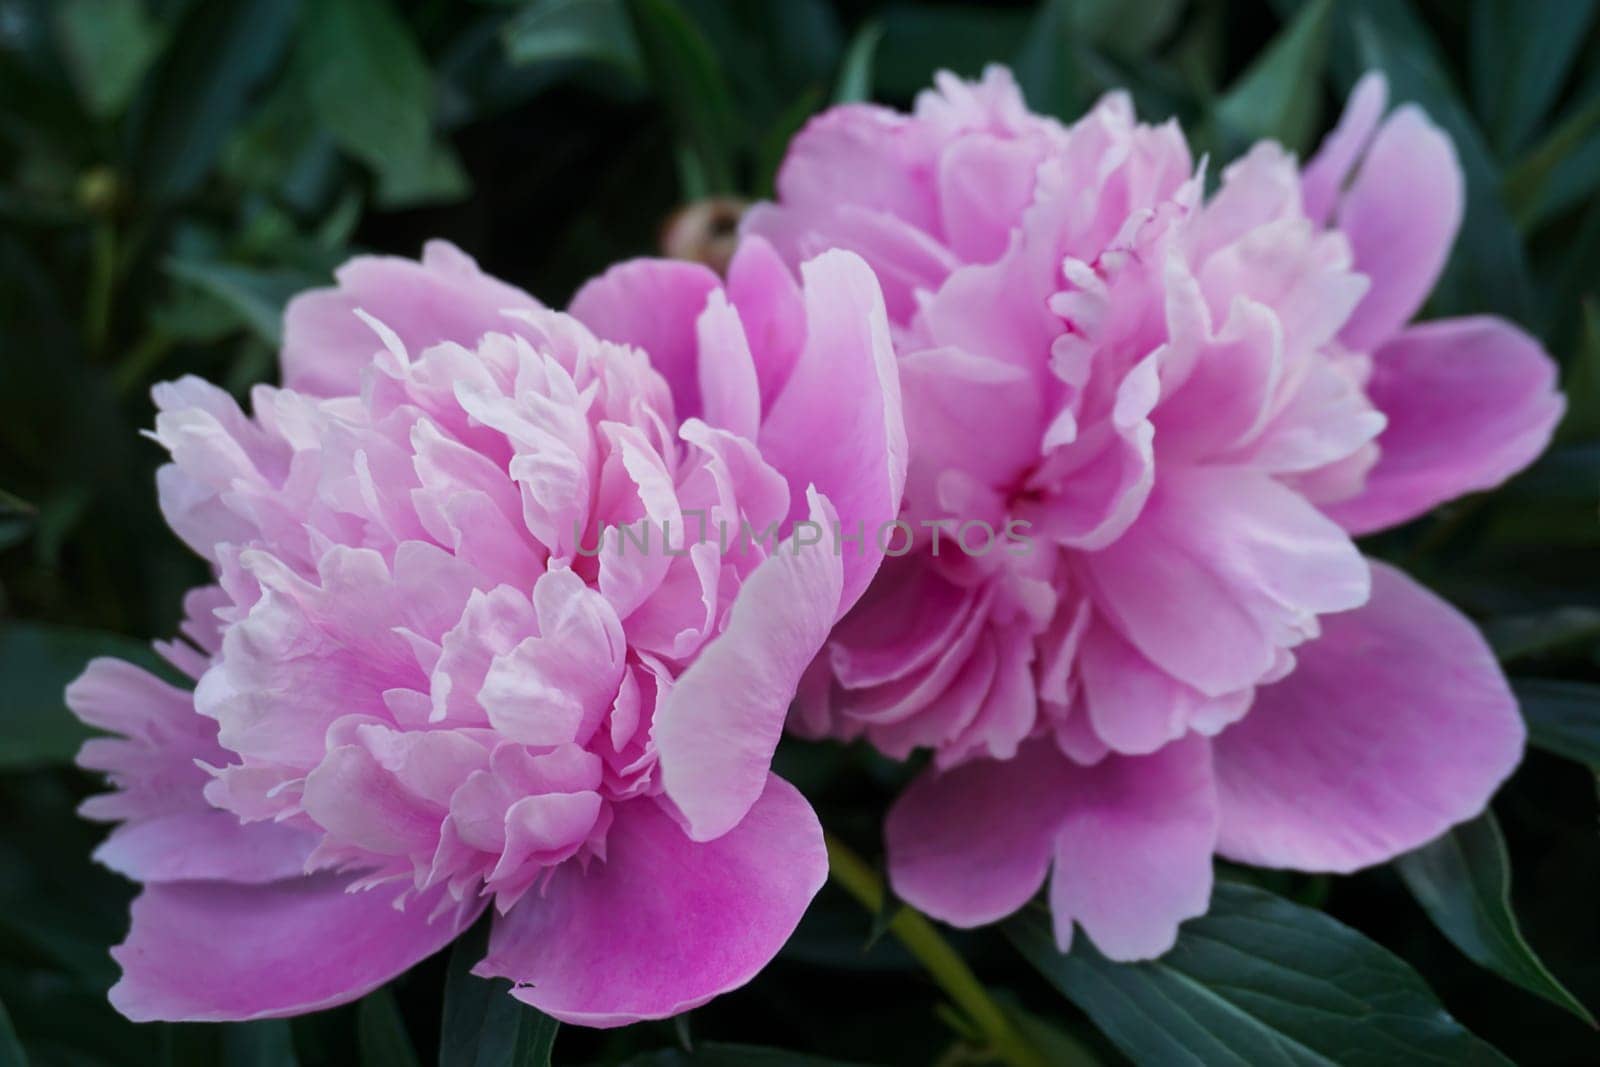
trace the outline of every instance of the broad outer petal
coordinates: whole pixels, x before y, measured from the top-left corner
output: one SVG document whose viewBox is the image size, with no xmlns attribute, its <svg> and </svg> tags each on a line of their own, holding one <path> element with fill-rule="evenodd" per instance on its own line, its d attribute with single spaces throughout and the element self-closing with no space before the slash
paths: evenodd
<svg viewBox="0 0 1600 1067">
<path fill-rule="evenodd" d="M 1104 955 L 1117 962 L 1153 958 L 1173 947 L 1181 921 L 1203 914 L 1209 905 L 1218 814 L 1208 741 L 1192 735 L 1144 757 L 1111 756 L 1090 767 L 1073 766 L 1070 793 L 1056 839 L 1050 897 L 1057 942 L 1066 952 L 1075 920 Z"/>
<path fill-rule="evenodd" d="M 683 261 L 652 259 L 638 259 L 618 264 L 585 284 L 574 297 L 568 311 L 602 339 L 638 347 L 646 352 L 654 368 L 664 377 L 672 391 L 676 416 L 682 420 L 702 414 L 697 363 L 697 322 L 712 292 L 721 287 L 717 275 L 703 265 Z"/>
<path fill-rule="evenodd" d="M 429 922 L 440 903 L 439 891 L 410 899 L 404 911 L 394 908 L 394 888 L 348 893 L 348 876 L 321 874 L 261 885 L 206 881 L 148 884 L 132 905 L 132 927 L 126 940 L 111 951 L 124 973 L 110 993 L 111 1003 L 133 1021 L 238 1021 L 303 1014 L 355 1000 L 445 946 L 474 920 L 480 905 L 452 906 Z"/>
<path fill-rule="evenodd" d="M 487 956 L 474 971 L 481 975 L 507 977 L 518 983 L 514 996 L 567 1023 L 605 1028 L 678 1014 L 746 983 L 777 954 L 826 878 L 827 862 L 820 824 L 804 798 L 784 780 L 769 775 L 763 792 L 740 824 L 712 842 L 690 841 L 671 816 L 650 798 L 619 805 L 607 837 L 605 860 L 591 862 L 586 872 L 573 862 L 558 867 L 542 892 L 531 893 L 494 925 Z"/>
<path fill-rule="evenodd" d="M 1263 866 L 1345 872 L 1384 861 L 1427 842 L 1455 824 L 1478 814 L 1521 758 L 1525 730 L 1514 699 L 1490 649 L 1471 623 L 1438 597 L 1395 569 L 1374 561 L 1372 599 L 1363 608 L 1325 618 L 1323 636 L 1296 649 L 1297 669 L 1281 682 L 1260 689 L 1249 715 L 1213 741 L 1222 817 L 1219 851 L 1232 859 Z"/>
<path fill-rule="evenodd" d="M 905 481 L 907 446 L 899 383 L 882 295 L 870 267 L 854 253 L 830 251 L 801 266 L 808 328 L 805 346 L 786 384 L 762 424 L 759 443 L 764 457 L 791 485 L 791 520 L 803 519 L 808 505 L 799 490 L 810 484 L 828 498 L 846 535 L 864 531 L 861 542 L 841 545 L 844 571 L 840 616 L 854 604 L 878 569 L 883 553 L 878 531 L 898 515 Z"/>
<path fill-rule="evenodd" d="M 234 813 L 210 807 L 197 788 L 192 809 L 128 821 L 116 827 L 94 852 L 94 860 L 134 881 L 145 882 L 216 879 L 247 883 L 270 882 L 300 875 L 317 841 L 316 835 L 296 827 L 268 821 L 242 824 Z"/>
<path fill-rule="evenodd" d="M 677 680 L 655 713 L 653 730 L 664 792 L 681 814 L 690 838 L 707 842 L 733 829 L 767 786 L 770 763 L 802 674 L 821 648 L 837 616 L 843 578 L 842 561 L 824 532 L 820 541 L 801 545 L 795 537 L 783 542 L 747 577 L 732 605 L 725 630 L 707 646 Z M 825 531 L 835 519 L 827 502 L 812 491 L 810 521 Z"/>
<path fill-rule="evenodd" d="M 1341 331 L 1341 340 L 1353 350 L 1370 350 L 1396 333 L 1418 311 L 1443 269 L 1461 220 L 1464 204 L 1464 178 L 1451 141 L 1417 107 L 1408 105 L 1397 110 L 1380 128 L 1338 212 L 1338 226 L 1350 239 L 1356 270 L 1368 276 L 1372 285 Z"/>
<path fill-rule="evenodd" d="M 1027 902 L 1043 886 L 1067 800 L 1069 778 L 1078 770 L 1046 739 L 1024 743 L 1011 761 L 978 759 L 942 773 L 930 767 L 914 780 L 890 810 L 884 827 L 889 874 L 895 892 L 910 904 L 932 916 L 961 927 L 977 926 L 1006 917 Z"/>
<path fill-rule="evenodd" d="M 1534 460 L 1545 449 L 1566 405 L 1556 389 L 1557 367 L 1535 339 L 1509 323 L 1490 316 L 1435 321 L 1408 328 L 1376 351 L 1369 395 L 1389 421 L 1377 441 L 1380 453 L 1360 495 L 1327 508 L 1331 516 L 1357 535 L 1375 531 L 1419 516 L 1439 504 L 1469 492 L 1493 488 Z"/>
</svg>

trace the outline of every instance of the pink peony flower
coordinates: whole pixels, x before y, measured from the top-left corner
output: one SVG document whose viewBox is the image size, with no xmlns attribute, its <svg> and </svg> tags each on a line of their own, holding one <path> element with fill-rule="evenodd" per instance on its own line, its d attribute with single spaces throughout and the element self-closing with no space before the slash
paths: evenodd
<svg viewBox="0 0 1600 1067">
<path fill-rule="evenodd" d="M 1562 411 L 1552 363 L 1532 338 L 1497 318 L 1468 318 L 1407 326 L 1442 268 L 1461 214 L 1462 178 L 1450 142 L 1413 106 L 1383 120 L 1385 83 L 1364 80 L 1339 126 L 1304 172 L 1280 146 L 1265 142 L 1228 168 L 1211 198 L 1176 124 L 1139 125 L 1124 94 L 1111 94 L 1070 128 L 1028 113 L 1007 71 L 992 67 L 978 84 L 942 75 L 909 117 L 871 106 L 836 107 L 797 136 L 778 179 L 779 203 L 755 208 L 744 229 L 794 263 L 830 245 L 858 251 L 880 275 L 893 322 L 911 451 L 903 518 L 918 534 L 910 551 L 892 558 L 807 676 L 793 726 L 807 735 L 862 736 L 892 757 L 932 748 L 935 763 L 897 802 L 885 827 L 892 880 L 907 901 L 958 926 L 992 922 L 1024 904 L 1046 881 L 1062 949 L 1078 923 L 1111 958 L 1155 957 L 1172 944 L 1180 921 L 1207 909 L 1214 853 L 1257 865 L 1346 872 L 1412 849 L 1480 810 L 1518 761 L 1525 731 L 1500 670 L 1471 624 L 1403 574 L 1362 556 L 1351 537 L 1410 519 L 1455 496 L 1496 485 L 1540 453 Z"/>
<path fill-rule="evenodd" d="M 338 288 L 303 294 L 288 307 L 282 388 L 257 387 L 249 417 L 224 393 L 192 377 L 157 388 L 156 438 L 173 456 L 158 478 L 162 508 L 176 532 L 215 566 L 216 584 L 190 594 L 183 636 L 162 651 L 197 683 L 192 693 L 115 660 L 95 660 L 67 694 L 78 716 L 119 736 L 88 742 L 80 763 L 109 773 L 117 791 L 88 801 L 85 815 L 119 822 L 97 856 L 142 884 L 112 1000 L 131 1019 L 233 1020 L 288 1015 L 353 1000 L 446 944 L 492 903 L 496 912 L 481 975 L 511 978 L 517 997 L 565 1021 L 602 1027 L 675 1014 L 748 981 L 784 943 L 827 873 L 821 830 L 807 802 L 767 768 L 799 676 L 876 569 L 874 555 L 807 547 L 799 525 L 888 521 L 902 491 L 905 448 L 885 312 L 872 273 L 850 253 L 827 253 L 802 267 L 803 290 L 768 252 L 742 256 L 726 288 L 703 267 L 639 261 L 592 282 L 564 315 L 487 276 L 453 246 L 434 243 L 420 262 L 365 257 L 341 269 Z"/>
</svg>

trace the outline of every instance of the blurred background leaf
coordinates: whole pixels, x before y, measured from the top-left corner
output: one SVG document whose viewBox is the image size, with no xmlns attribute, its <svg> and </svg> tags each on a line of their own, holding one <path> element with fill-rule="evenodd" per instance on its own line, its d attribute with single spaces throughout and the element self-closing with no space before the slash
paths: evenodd
<svg viewBox="0 0 1600 1067">
<path fill-rule="evenodd" d="M 1561 363 L 1572 406 L 1552 452 L 1504 489 L 1458 502 L 1365 547 L 1404 566 L 1480 620 L 1515 682 L 1535 747 L 1495 804 L 1505 855 L 1482 845 L 1428 866 L 1440 889 L 1425 911 L 1394 869 L 1335 879 L 1253 872 L 1292 908 L 1322 907 L 1379 970 L 1414 969 L 1460 1023 L 1522 1064 L 1594 1062 L 1596 1034 L 1562 1008 L 1463 959 L 1456 943 L 1478 937 L 1480 962 L 1516 969 L 1512 919 L 1579 1003 L 1600 1004 L 1600 835 L 1595 834 L 1600 745 L 1600 88 L 1600 2 L 1476 0 L 790 0 L 769 5 L 723 0 L 0 0 L 0 679 L 0 802 L 10 817 L 0 825 L 0 1000 L 33 1064 L 404 1062 L 408 1047 L 424 1062 L 473 1063 L 548 1052 L 549 1022 L 438 957 L 357 1006 L 251 1027 L 132 1026 L 104 1001 L 133 886 L 88 861 L 101 832 L 73 812 L 101 784 L 69 765 L 85 731 L 66 714 L 60 688 L 96 653 L 141 657 L 174 627 L 184 591 L 206 580 L 206 568 L 164 528 L 152 487 L 161 449 L 137 436 L 151 422 L 150 385 L 198 373 L 240 396 L 272 377 L 284 302 L 357 252 L 415 255 L 426 238 L 444 236 L 554 307 L 610 261 L 656 251 L 663 222 L 686 201 L 709 192 L 766 196 L 790 136 L 836 98 L 908 107 L 941 68 L 976 77 L 989 62 L 1010 63 L 1034 108 L 1070 122 L 1107 90 L 1127 89 L 1145 119 L 1179 118 L 1214 175 L 1254 137 L 1309 152 L 1365 69 L 1385 70 L 1395 103 L 1418 102 L 1454 139 L 1469 181 L 1466 221 L 1429 315 L 1499 312 L 1538 335 Z M 770 1062 L 958 1063 L 980 1055 L 893 938 L 872 939 L 874 919 L 829 886 L 774 964 L 747 988 L 694 1011 L 693 1024 L 559 1031 L 560 1062 Z M 785 744 L 780 769 L 815 798 L 826 824 L 875 856 L 881 812 L 911 771 L 855 747 Z M 953 943 L 1042 1042 L 1112 1064 L 1124 1056 L 1092 1019 L 992 931 L 952 933 Z M 1480 1047 L 1436 1019 L 1434 1035 L 1456 1052 Z M 1494 887 L 1511 870 L 1510 904 Z"/>
</svg>

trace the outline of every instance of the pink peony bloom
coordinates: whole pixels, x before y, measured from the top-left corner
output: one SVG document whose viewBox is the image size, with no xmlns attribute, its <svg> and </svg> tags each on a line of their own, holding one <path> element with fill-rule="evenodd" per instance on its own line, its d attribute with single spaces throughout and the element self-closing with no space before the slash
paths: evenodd
<svg viewBox="0 0 1600 1067">
<path fill-rule="evenodd" d="M 1280 146 L 1264 142 L 1228 169 L 1210 199 L 1179 128 L 1137 124 L 1126 96 L 1112 93 L 1072 127 L 1029 114 L 1007 71 L 993 67 L 978 84 L 943 75 L 908 116 L 864 105 L 824 113 L 797 136 L 778 179 L 779 203 L 755 208 L 744 229 L 793 263 L 831 245 L 858 251 L 880 275 L 893 322 L 911 451 L 903 517 L 918 533 L 913 549 L 891 559 L 804 680 L 793 728 L 810 735 L 862 736 L 893 757 L 931 748 L 935 763 L 896 803 L 885 828 L 893 883 L 905 900 L 959 926 L 994 921 L 1024 904 L 1046 881 L 1062 949 L 1078 923 L 1109 957 L 1151 958 L 1172 945 L 1179 922 L 1207 909 L 1214 853 L 1257 865 L 1340 872 L 1387 860 L 1477 813 L 1519 759 L 1525 732 L 1504 679 L 1480 636 L 1454 609 L 1398 572 L 1362 557 L 1351 537 L 1410 519 L 1461 493 L 1493 487 L 1540 453 L 1563 409 L 1552 363 L 1532 338 L 1497 318 L 1408 324 L 1442 268 L 1461 214 L 1462 178 L 1450 142 L 1413 106 L 1383 120 L 1385 83 L 1364 80 L 1334 134 L 1303 172 Z"/>
<path fill-rule="evenodd" d="M 117 791 L 88 801 L 85 815 L 118 822 L 97 857 L 142 884 L 112 1000 L 131 1019 L 233 1020 L 290 1015 L 352 1000 L 444 946 L 492 903 L 496 912 L 481 975 L 511 978 L 517 997 L 565 1021 L 603 1027 L 678 1013 L 748 981 L 783 944 L 827 874 L 821 830 L 807 802 L 767 768 L 799 677 L 877 566 L 873 555 L 802 546 L 800 522 L 887 522 L 902 492 L 905 448 L 885 310 L 871 271 L 848 252 L 827 253 L 802 267 L 803 287 L 768 253 L 742 256 L 727 287 L 699 266 L 637 262 L 591 283 L 564 315 L 487 276 L 451 245 L 430 244 L 421 262 L 360 258 L 341 269 L 337 288 L 300 295 L 287 310 L 283 388 L 257 387 L 249 417 L 222 391 L 193 378 L 158 387 L 155 437 L 173 456 L 158 478 L 162 508 L 177 534 L 214 565 L 217 583 L 190 594 L 183 637 L 162 649 L 197 684 L 191 693 L 115 660 L 95 660 L 68 692 L 81 718 L 120 736 L 89 741 L 80 763 L 109 773 Z"/>
</svg>

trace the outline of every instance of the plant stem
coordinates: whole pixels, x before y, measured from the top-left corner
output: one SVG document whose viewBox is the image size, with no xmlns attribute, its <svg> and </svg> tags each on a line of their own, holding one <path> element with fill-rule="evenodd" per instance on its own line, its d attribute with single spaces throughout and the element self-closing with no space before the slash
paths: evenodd
<svg viewBox="0 0 1600 1067">
<path fill-rule="evenodd" d="M 900 906 L 887 927 L 918 961 L 955 1004 L 959 1006 L 984 1035 L 992 1051 L 1011 1067 L 1045 1067 L 1044 1058 L 1024 1041 L 999 1005 L 993 1000 L 964 961 L 923 915 L 908 906 Z M 883 908 L 885 890 L 881 880 L 868 863 L 832 834 L 825 834 L 830 877 L 875 915 Z"/>
</svg>

